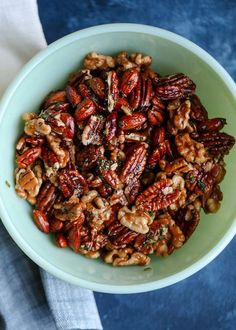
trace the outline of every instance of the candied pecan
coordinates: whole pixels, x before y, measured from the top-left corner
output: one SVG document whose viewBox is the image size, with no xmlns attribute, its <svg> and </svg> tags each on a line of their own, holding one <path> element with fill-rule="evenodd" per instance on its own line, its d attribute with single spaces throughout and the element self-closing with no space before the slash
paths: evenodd
<svg viewBox="0 0 236 330">
<path fill-rule="evenodd" d="M 84 99 L 89 99 L 93 101 L 96 106 L 97 109 L 101 111 L 105 111 L 105 100 L 101 100 L 93 91 L 89 86 L 88 83 L 82 83 L 80 84 L 79 85 L 79 91 L 82 97 L 86 98 Z"/>
<path fill-rule="evenodd" d="M 59 176 L 59 187 L 63 194 L 66 198 L 71 197 L 74 193 L 78 196 L 84 194 L 88 192 L 88 184 L 86 180 L 81 173 L 80 174 L 78 170 L 70 170 L 64 169 L 59 172 L 58 178 Z"/>
<path fill-rule="evenodd" d="M 131 107 L 135 110 L 140 106 L 142 94 L 141 85 L 141 79 L 139 79 L 136 85 L 132 91 L 129 96 L 129 102 Z"/>
<path fill-rule="evenodd" d="M 175 174 L 179 175 L 183 173 L 186 173 L 193 169 L 193 168 L 192 164 L 187 162 L 184 158 L 180 158 L 176 159 L 171 162 L 169 162 L 165 160 L 161 160 L 159 163 L 160 169 L 161 167 L 162 171 L 165 171 L 167 175 L 170 174 Z"/>
<path fill-rule="evenodd" d="M 102 146 L 96 147 L 93 145 L 89 145 L 85 147 L 87 148 L 81 149 L 83 150 L 80 149 L 76 156 L 77 160 L 77 163 L 79 167 L 86 171 L 87 170 L 91 169 L 95 164 L 98 158 L 102 157 L 104 153 L 104 147 Z"/>
<path fill-rule="evenodd" d="M 42 170 L 40 166 L 36 165 L 33 170 L 29 169 L 21 168 L 16 170 L 16 181 L 15 190 L 18 195 L 22 198 L 26 199 L 33 204 L 35 204 L 36 200 L 35 198 L 38 194 L 42 183 Z"/>
<path fill-rule="evenodd" d="M 92 76 L 90 72 L 91 71 L 87 69 L 83 69 L 72 73 L 69 77 L 68 85 L 73 87 L 77 89 L 80 84 L 83 83 L 92 78 Z"/>
<path fill-rule="evenodd" d="M 66 92 L 63 90 L 56 90 L 58 91 L 53 91 L 49 93 L 45 99 L 43 104 L 43 108 L 47 108 L 52 104 L 60 102 L 66 102 Z"/>
<path fill-rule="evenodd" d="M 159 126 L 164 122 L 165 118 L 165 116 L 164 111 L 157 106 L 155 105 L 153 105 L 148 111 L 148 121 L 150 125 L 155 126 Z"/>
<path fill-rule="evenodd" d="M 56 233 L 55 235 L 56 245 L 61 248 L 64 248 L 68 246 L 68 243 L 63 233 L 59 232 L 61 233 Z"/>
<path fill-rule="evenodd" d="M 141 129 L 146 121 L 147 120 L 145 115 L 142 113 L 133 113 L 135 114 L 123 116 L 120 120 L 119 123 L 119 127 L 126 131 L 127 130 L 136 129 Z"/>
<path fill-rule="evenodd" d="M 117 111 L 121 111 L 119 112 L 123 111 L 126 115 L 131 116 L 133 112 L 133 110 L 127 99 L 123 97 L 119 97 L 117 100 L 117 101 L 115 105 L 115 110 Z"/>
<path fill-rule="evenodd" d="M 128 207 L 127 206 L 123 206 L 118 212 L 118 218 L 121 224 L 138 233 L 146 234 L 149 230 L 149 226 L 152 222 L 153 220 L 149 214 L 145 212 L 139 210 L 134 206 L 133 205 L 132 210 L 128 209 Z"/>
<path fill-rule="evenodd" d="M 39 210 L 34 210 L 33 213 L 33 218 L 37 227 L 43 232 L 47 234 L 49 233 L 49 224 L 48 219 L 46 215 L 47 214 L 45 214 Z"/>
<path fill-rule="evenodd" d="M 199 223 L 200 219 L 200 214 L 199 210 L 196 209 L 193 204 L 190 204 L 184 208 L 180 208 L 177 213 L 175 217 L 175 222 L 179 227 L 183 233 L 185 237 L 185 242 L 187 241 L 196 229 Z"/>
<path fill-rule="evenodd" d="M 60 219 L 53 218 L 52 219 L 51 218 L 49 222 L 50 226 L 50 231 L 51 233 L 60 232 L 62 229 L 64 225 L 64 222 L 59 220 Z"/>
<path fill-rule="evenodd" d="M 187 133 L 182 134 L 184 135 L 176 135 L 175 139 L 175 143 L 178 151 L 180 155 L 184 157 L 187 162 L 196 163 L 200 164 L 204 163 L 207 159 L 206 151 L 203 144 L 195 141 L 196 140 L 191 139 L 190 135 Z"/>
<path fill-rule="evenodd" d="M 146 137 L 145 133 L 137 132 L 127 132 L 129 133 L 125 134 L 125 142 L 145 142 L 147 139 L 147 135 Z"/>
<path fill-rule="evenodd" d="M 216 155 L 225 155 L 229 153 L 230 149 L 234 146 L 235 142 L 235 138 L 232 136 L 226 133 L 216 132 L 218 131 L 214 131 L 212 132 L 208 132 L 200 134 L 194 137 L 195 139 L 204 145 L 204 146 L 211 154 Z"/>
<path fill-rule="evenodd" d="M 105 135 L 105 139 L 106 141 L 110 141 L 113 137 L 115 137 L 117 129 L 117 122 L 118 116 L 116 112 L 112 112 L 107 118 L 106 121 L 104 135 Z"/>
<path fill-rule="evenodd" d="M 87 255 L 87 253 L 85 251 L 92 251 L 94 252 L 99 250 L 104 247 L 107 243 L 108 239 L 107 236 L 98 231 L 96 228 L 92 228 L 90 234 L 85 236 L 81 235 L 81 244 L 80 248 L 85 252 L 83 254 Z"/>
<path fill-rule="evenodd" d="M 87 145 L 91 144 L 96 145 L 100 145 L 102 142 L 102 138 L 101 134 L 104 124 L 105 121 L 103 117 L 102 116 L 98 116 L 92 115 L 88 121 L 83 131 L 82 136 L 82 141 L 83 145 Z"/>
<path fill-rule="evenodd" d="M 135 69 L 131 68 L 133 69 L 126 70 L 123 74 L 121 80 L 120 87 L 120 91 L 126 96 L 131 93 L 133 89 L 134 89 L 139 79 L 139 70 Z"/>
<path fill-rule="evenodd" d="M 202 104 L 198 96 L 194 94 L 190 96 L 191 108 L 190 115 L 191 119 L 192 119 L 198 122 L 204 121 L 208 119 L 208 115 L 206 110 Z"/>
<path fill-rule="evenodd" d="M 118 87 L 119 81 L 116 72 L 113 70 L 111 70 L 111 71 L 107 73 L 107 77 L 108 93 L 107 99 L 108 105 L 108 111 L 112 112 L 117 102 L 119 94 L 119 90 Z"/>
<path fill-rule="evenodd" d="M 124 190 L 125 195 L 128 201 L 128 202 L 132 204 L 134 202 L 140 191 L 141 185 L 141 183 L 139 179 L 134 178 L 133 181 L 129 182 L 131 183 L 127 185 Z"/>
<path fill-rule="evenodd" d="M 117 164 L 102 158 L 97 161 L 97 169 L 98 173 L 102 179 L 114 189 L 118 189 L 121 185 L 120 179 L 115 171 Z"/>
<path fill-rule="evenodd" d="M 130 95 L 130 104 L 134 110 L 140 107 L 142 109 L 146 108 L 150 106 L 153 95 L 153 91 L 152 82 L 150 78 L 148 77 L 146 73 L 140 73 L 140 78 L 137 83 L 135 87 L 132 91 Z"/>
<path fill-rule="evenodd" d="M 25 168 L 35 162 L 36 159 L 41 155 L 42 149 L 41 147 L 35 147 L 33 148 L 27 149 L 23 154 L 19 155 L 16 160 L 17 163 L 19 168 Z"/>
<path fill-rule="evenodd" d="M 180 196 L 180 192 L 178 189 L 174 190 L 171 186 L 173 182 L 169 179 L 161 179 L 150 186 L 139 195 L 136 200 L 136 205 L 140 210 L 149 211 L 155 211 L 163 209 L 174 203 L 179 197 Z"/>
<path fill-rule="evenodd" d="M 134 178 L 137 179 L 140 177 L 145 167 L 146 161 L 147 150 L 143 144 L 138 144 L 136 148 L 133 149 L 131 153 L 127 157 L 120 176 L 120 180 L 127 185 L 128 185 L 132 182 Z"/>
<path fill-rule="evenodd" d="M 138 235 L 139 234 L 135 232 L 130 230 L 126 227 L 121 224 L 121 223 L 114 221 L 112 223 L 107 226 L 108 237 L 109 237 L 110 242 L 109 247 L 112 243 L 113 247 L 111 248 L 119 248 L 124 247 L 133 242 Z M 108 246 L 105 247 L 108 248 Z"/>
<path fill-rule="evenodd" d="M 162 141 L 159 145 L 148 158 L 147 163 L 148 163 L 150 167 L 154 167 L 165 155 L 167 151 L 166 144 L 165 140 L 163 143 Z"/>
<path fill-rule="evenodd" d="M 72 107 L 76 107 L 81 101 L 81 97 L 76 88 L 72 86 L 68 85 L 66 88 L 66 94 L 69 101 L 72 106 Z"/>
<path fill-rule="evenodd" d="M 128 228 L 126 228 L 126 231 L 122 233 L 119 237 L 114 240 L 113 244 L 117 247 L 124 247 L 128 245 L 133 242 L 136 237 L 137 237 L 138 233 L 128 230 Z"/>
<path fill-rule="evenodd" d="M 85 120 L 91 116 L 92 115 L 96 113 L 96 107 L 93 101 L 87 98 L 85 99 L 77 105 L 74 116 L 76 122 L 79 122 Z"/>
<path fill-rule="evenodd" d="M 105 95 L 105 84 L 103 80 L 99 77 L 95 77 L 93 78 L 92 78 L 87 81 L 90 87 L 93 91 L 99 98 L 104 99 Z"/>
<path fill-rule="evenodd" d="M 44 163 L 46 170 L 46 176 L 49 177 L 55 174 L 59 168 L 60 166 L 59 161 L 55 153 L 48 148 L 47 147 L 43 147 L 42 150 L 42 155 L 41 155 L 44 162 Z"/>
<path fill-rule="evenodd" d="M 56 199 L 56 189 L 54 185 L 49 182 L 45 182 L 42 186 L 37 197 L 36 208 L 42 212 L 46 214 L 51 210 Z"/>
<path fill-rule="evenodd" d="M 147 77 L 145 73 L 142 73 L 141 76 L 141 97 L 139 106 L 142 108 L 145 107 L 143 108 L 150 106 L 152 97 L 153 95 L 153 90 L 152 83 L 151 79 Z"/>
<path fill-rule="evenodd" d="M 153 129 L 152 134 L 151 140 L 154 147 L 158 146 L 161 143 L 165 141 L 165 131 L 164 127 L 157 127 Z"/>
<path fill-rule="evenodd" d="M 108 56 L 96 53 L 97 52 L 92 52 L 87 55 L 86 56 L 84 62 L 84 67 L 88 69 L 93 70 L 97 69 L 104 70 L 115 67 L 115 63 L 114 58 L 113 58 L 110 56 Z"/>
<path fill-rule="evenodd" d="M 47 140 L 49 145 L 52 150 L 56 155 L 59 161 L 60 167 L 63 168 L 66 166 L 69 160 L 69 152 L 65 149 L 61 147 L 62 140 L 57 136 L 55 136 L 51 134 L 47 135 Z"/>
<path fill-rule="evenodd" d="M 45 138 L 40 136 L 32 136 L 23 135 L 18 141 L 16 145 L 16 150 L 21 154 L 30 147 L 41 147 L 44 143 L 45 142 Z"/>
<path fill-rule="evenodd" d="M 113 191 L 112 187 L 110 185 L 102 183 L 102 184 L 99 185 L 98 188 L 97 188 L 101 196 L 105 198 L 111 195 Z"/>
<path fill-rule="evenodd" d="M 197 127 L 198 131 L 199 132 L 203 132 L 220 131 L 227 123 L 225 118 L 212 118 L 214 119 L 209 119 L 198 123 Z"/>
<path fill-rule="evenodd" d="M 36 118 L 36 119 L 32 119 L 28 121 L 26 121 L 24 129 L 25 134 L 30 136 L 47 135 L 51 133 L 51 129 L 50 125 L 46 124 L 43 118 Z"/>
<path fill-rule="evenodd" d="M 73 226 L 69 231 L 67 236 L 67 240 L 68 244 L 76 253 L 80 251 L 79 250 L 81 243 L 81 239 L 80 228 L 77 226 Z"/>
<path fill-rule="evenodd" d="M 50 124 L 51 128 L 52 131 L 59 135 L 63 136 L 64 139 L 71 139 L 74 137 L 75 127 L 74 120 L 72 116 L 68 113 L 64 112 L 61 112 L 52 116 L 51 115 L 47 117 L 46 122 L 46 123 Z"/>
<path fill-rule="evenodd" d="M 181 73 L 176 73 L 178 74 L 163 77 L 158 79 L 157 83 L 156 94 L 159 97 L 163 100 L 170 100 L 189 95 L 190 94 L 194 93 L 196 87 L 192 80 L 188 77 Z"/>
</svg>

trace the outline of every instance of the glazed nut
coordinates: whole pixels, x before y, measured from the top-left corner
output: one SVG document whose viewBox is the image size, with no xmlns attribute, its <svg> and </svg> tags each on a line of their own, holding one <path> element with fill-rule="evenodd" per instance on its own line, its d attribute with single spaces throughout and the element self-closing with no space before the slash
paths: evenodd
<svg viewBox="0 0 236 330">
<path fill-rule="evenodd" d="M 152 57 L 148 55 L 144 55 L 140 53 L 132 53 L 130 57 L 131 61 L 135 63 L 139 66 L 147 66 L 151 65 L 152 61 Z"/>
<path fill-rule="evenodd" d="M 46 135 L 50 134 L 51 132 L 51 126 L 46 124 L 44 120 L 45 119 L 39 118 L 35 119 L 32 119 L 28 121 L 26 121 L 24 129 L 25 134 L 30 135 L 28 136 Z"/>
<path fill-rule="evenodd" d="M 130 229 L 138 233 L 146 234 L 149 230 L 149 226 L 152 222 L 153 220 L 149 214 L 145 212 L 139 210 L 134 206 L 131 211 L 127 206 L 123 206 L 118 212 L 118 220 L 119 218 L 121 224 Z"/>
<path fill-rule="evenodd" d="M 110 56 L 109 56 L 98 54 L 95 52 L 90 52 L 85 58 L 84 63 L 84 67 L 90 70 L 101 69 L 101 70 L 115 67 L 115 63 L 114 59 Z"/>
<path fill-rule="evenodd" d="M 195 141 L 196 140 L 191 139 L 190 135 L 187 133 L 182 134 L 184 135 L 177 135 L 175 138 L 175 143 L 178 150 L 178 151 L 182 157 L 183 156 L 186 161 L 192 163 L 196 163 L 201 164 L 207 161 L 207 156 L 206 151 L 203 144 Z"/>
<path fill-rule="evenodd" d="M 31 169 L 17 169 L 16 172 L 16 181 L 15 190 L 18 195 L 22 198 L 26 199 L 30 198 L 35 197 L 38 195 L 42 182 L 42 170 L 40 166 L 37 166 L 35 170 L 35 174 Z"/>
</svg>

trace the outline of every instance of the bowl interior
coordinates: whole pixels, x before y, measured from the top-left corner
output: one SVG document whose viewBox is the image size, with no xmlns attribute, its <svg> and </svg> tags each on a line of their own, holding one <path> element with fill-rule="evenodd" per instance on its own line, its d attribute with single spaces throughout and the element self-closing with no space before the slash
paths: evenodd
<svg viewBox="0 0 236 330">
<path fill-rule="evenodd" d="M 169 277 L 184 270 L 200 260 L 204 256 L 210 252 L 222 238 L 232 225 L 235 217 L 235 189 L 236 177 L 234 173 L 234 165 L 236 161 L 236 147 L 232 150 L 230 155 L 226 157 L 227 171 L 225 179 L 221 185 L 224 195 L 224 199 L 220 211 L 214 215 L 202 215 L 201 222 L 193 236 L 182 248 L 166 258 L 153 257 L 151 266 L 145 271 L 143 267 L 113 268 L 98 260 L 91 260 L 71 252 L 69 249 L 58 249 L 52 242 L 51 237 L 41 233 L 33 223 L 31 215 L 31 208 L 25 201 L 18 198 L 14 191 L 14 164 L 15 143 L 22 130 L 21 116 L 24 112 L 37 111 L 42 100 L 49 91 L 62 87 L 71 72 L 81 67 L 84 56 L 91 51 L 95 51 L 107 54 L 114 54 L 121 50 L 150 54 L 153 58 L 153 67 L 162 74 L 169 74 L 177 72 L 183 72 L 191 77 L 197 85 L 197 92 L 208 111 L 211 118 L 217 116 L 227 118 L 228 124 L 225 131 L 234 135 L 235 131 L 234 127 L 236 122 L 235 100 L 222 78 L 202 59 L 186 48 L 163 36 L 132 32 L 107 32 L 91 36 L 74 35 L 72 39 L 67 39 L 49 52 L 45 52 L 32 64 L 27 69 L 28 73 L 22 76 L 11 90 L 10 95 L 2 106 L 5 110 L 1 124 L 1 132 L 0 147 L 2 158 L 0 165 L 0 190 L 4 212 L 3 216 L 5 224 L 13 237 L 24 250 L 28 254 L 39 264 L 56 275 L 75 283 L 97 290 L 112 292 L 122 292 L 141 291 L 170 284 Z M 10 189 L 6 184 L 6 179 L 10 184 Z M 148 284 L 145 288 L 142 284 Z"/>
</svg>

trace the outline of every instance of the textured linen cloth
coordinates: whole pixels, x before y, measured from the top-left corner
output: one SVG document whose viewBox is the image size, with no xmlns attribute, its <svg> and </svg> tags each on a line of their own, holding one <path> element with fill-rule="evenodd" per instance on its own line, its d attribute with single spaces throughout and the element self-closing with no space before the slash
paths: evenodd
<svg viewBox="0 0 236 330">
<path fill-rule="evenodd" d="M 56 278 L 39 268 L 27 257 L 22 252 L 16 245 L 8 234 L 0 220 L 0 329 L 14 330 L 16 329 L 23 330 L 42 329 L 46 330 L 63 329 L 102 329 L 94 297 L 92 292 L 67 283 Z M 36 53 L 42 48 L 46 46 L 46 42 L 43 33 L 38 14 L 37 4 L 35 0 L 0 0 L 0 97 L 8 84 L 23 65 Z"/>
</svg>

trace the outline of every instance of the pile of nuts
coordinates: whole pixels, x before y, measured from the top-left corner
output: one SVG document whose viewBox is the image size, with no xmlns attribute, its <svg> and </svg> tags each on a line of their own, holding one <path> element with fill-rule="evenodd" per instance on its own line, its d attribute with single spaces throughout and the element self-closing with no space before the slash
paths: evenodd
<svg viewBox="0 0 236 330">
<path fill-rule="evenodd" d="M 139 53 L 130 55 L 123 51 L 113 57 L 91 53 L 86 56 L 83 69 L 71 75 L 65 89 L 50 93 L 42 103 L 39 114 L 27 112 L 23 117 L 25 122 L 24 133 L 16 144 L 16 161 L 18 166 L 15 173 L 16 184 L 15 189 L 19 196 L 29 201 L 34 206 L 33 219 L 40 230 L 47 234 L 54 233 L 57 245 L 62 248 L 69 246 L 75 251 L 91 258 L 101 257 L 105 262 L 115 266 L 136 265 L 147 265 L 150 261 L 149 254 L 154 253 L 159 256 L 167 256 L 185 243 L 199 224 L 201 207 L 207 213 L 214 213 L 219 209 L 222 195 L 219 185 L 225 174 L 225 165 L 223 159 L 236 142 L 233 136 L 220 132 L 226 123 L 224 118 L 209 119 L 206 110 L 195 93 L 195 84 L 190 78 L 181 73 L 168 76 L 161 76 L 150 67 L 152 58 Z"/>
</svg>

